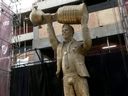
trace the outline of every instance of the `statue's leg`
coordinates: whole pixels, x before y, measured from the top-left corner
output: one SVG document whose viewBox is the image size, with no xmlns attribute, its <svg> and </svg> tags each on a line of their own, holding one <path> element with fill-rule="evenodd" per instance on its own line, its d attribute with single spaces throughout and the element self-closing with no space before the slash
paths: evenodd
<svg viewBox="0 0 128 96">
<path fill-rule="evenodd" d="M 63 83 L 64 89 L 64 96 L 75 96 L 74 91 L 72 84 L 68 84 L 70 83 L 66 81 L 69 81 L 65 78 Z"/>
<path fill-rule="evenodd" d="M 75 84 L 74 84 L 76 96 L 89 96 L 89 89 L 87 81 L 87 79 L 79 77 L 75 80 Z"/>
</svg>

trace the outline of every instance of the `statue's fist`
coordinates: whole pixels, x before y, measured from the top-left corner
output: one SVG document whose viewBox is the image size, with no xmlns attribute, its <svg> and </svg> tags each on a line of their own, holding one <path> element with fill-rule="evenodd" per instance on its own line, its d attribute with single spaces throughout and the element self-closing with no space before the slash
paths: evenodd
<svg viewBox="0 0 128 96">
<path fill-rule="evenodd" d="M 52 22 L 52 17 L 50 13 L 48 13 L 43 16 L 47 23 Z"/>
</svg>

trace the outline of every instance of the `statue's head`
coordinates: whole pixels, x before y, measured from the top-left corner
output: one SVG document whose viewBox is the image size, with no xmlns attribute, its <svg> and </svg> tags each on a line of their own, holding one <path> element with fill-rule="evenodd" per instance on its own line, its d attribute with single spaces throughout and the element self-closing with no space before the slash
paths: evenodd
<svg viewBox="0 0 128 96">
<path fill-rule="evenodd" d="M 67 24 L 64 24 L 62 27 L 62 35 L 65 40 L 69 40 L 73 38 L 74 33 L 74 29 L 71 25 Z"/>
</svg>

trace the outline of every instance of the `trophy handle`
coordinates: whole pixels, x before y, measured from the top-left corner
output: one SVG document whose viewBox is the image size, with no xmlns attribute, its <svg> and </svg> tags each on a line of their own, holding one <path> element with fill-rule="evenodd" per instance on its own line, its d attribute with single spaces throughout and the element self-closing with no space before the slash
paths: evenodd
<svg viewBox="0 0 128 96">
<path fill-rule="evenodd" d="M 45 13 L 41 10 L 38 9 L 34 7 L 31 12 L 29 16 L 30 20 L 33 24 L 34 26 L 43 25 L 41 24 L 46 24 L 48 21 L 49 16 L 51 16 L 51 20 L 52 18 L 51 22 L 58 20 L 56 18 L 56 13 L 53 14 Z"/>
</svg>

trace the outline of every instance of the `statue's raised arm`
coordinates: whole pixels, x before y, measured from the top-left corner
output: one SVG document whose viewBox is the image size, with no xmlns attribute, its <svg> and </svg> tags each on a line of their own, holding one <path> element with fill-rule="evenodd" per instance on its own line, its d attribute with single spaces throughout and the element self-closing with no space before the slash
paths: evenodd
<svg viewBox="0 0 128 96">
<path fill-rule="evenodd" d="M 58 47 L 59 42 L 55 34 L 55 32 L 51 21 L 49 19 L 49 22 L 47 24 L 47 30 L 50 42 L 53 49 L 55 52 L 57 49 L 57 45 Z M 47 18 L 50 19 L 50 18 L 51 17 Z"/>
<path fill-rule="evenodd" d="M 83 15 L 81 19 L 81 27 L 82 31 L 83 43 L 83 48 L 84 50 L 82 51 L 86 51 L 85 52 L 89 50 L 91 48 L 92 42 L 90 34 L 88 27 L 88 12 L 86 6 L 85 6 L 84 10 L 82 10 L 86 12 L 85 13 L 83 12 Z"/>
<path fill-rule="evenodd" d="M 56 50 L 59 43 L 59 41 L 58 41 L 56 36 L 54 30 L 52 23 L 54 20 L 55 18 L 56 20 L 56 15 L 54 14 L 45 13 L 41 10 L 36 8 L 35 6 L 32 10 L 32 12 L 30 14 L 30 20 L 33 24 L 34 26 L 38 26 L 43 24 L 47 24 L 47 30 L 51 45 L 54 51 Z"/>
</svg>

